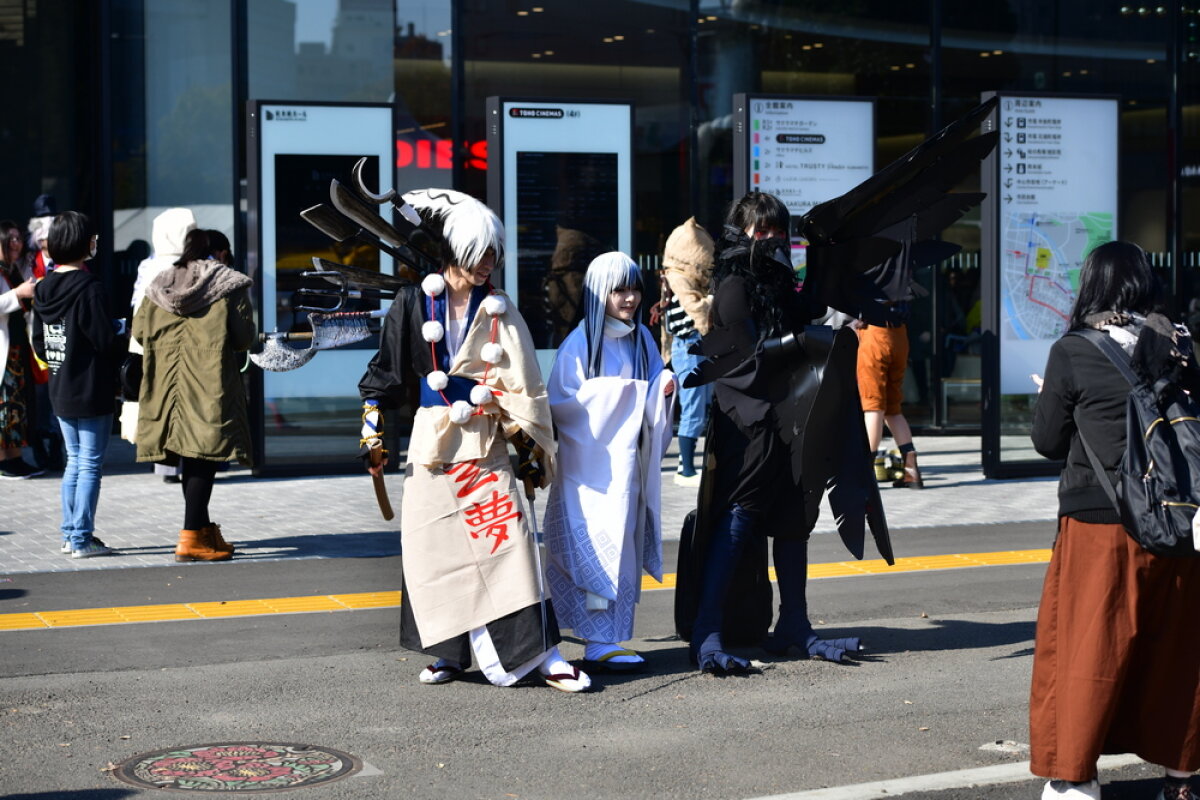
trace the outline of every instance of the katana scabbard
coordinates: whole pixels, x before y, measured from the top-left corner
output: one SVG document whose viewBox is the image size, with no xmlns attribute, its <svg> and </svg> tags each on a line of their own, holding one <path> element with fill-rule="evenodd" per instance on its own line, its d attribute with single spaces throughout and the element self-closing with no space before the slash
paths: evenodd
<svg viewBox="0 0 1200 800">
<path fill-rule="evenodd" d="M 373 486 L 379 508 L 384 519 L 388 522 L 394 518 L 394 513 L 387 492 L 384 477 L 381 470 L 378 474 L 372 473 Z M 369 463 L 373 468 L 381 465 L 384 459 L 384 451 L 381 440 L 376 439 L 370 448 L 368 454 Z"/>
</svg>

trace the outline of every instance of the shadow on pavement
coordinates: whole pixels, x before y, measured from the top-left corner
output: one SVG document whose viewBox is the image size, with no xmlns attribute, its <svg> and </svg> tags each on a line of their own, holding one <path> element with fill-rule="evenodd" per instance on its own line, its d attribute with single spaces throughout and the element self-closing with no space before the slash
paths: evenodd
<svg viewBox="0 0 1200 800">
<path fill-rule="evenodd" d="M 988 623 L 959 620 L 942 620 L 930 619 L 931 627 L 917 630 L 866 626 L 860 627 L 831 628 L 821 627 L 817 632 L 822 638 L 859 637 L 866 648 L 866 654 L 876 656 L 914 651 L 938 651 L 989 648 L 1006 645 L 1032 643 L 1036 626 L 1034 621 Z"/>
<path fill-rule="evenodd" d="M 1155 797 L 1162 786 L 1161 778 L 1116 781 L 1110 782 L 1105 780 L 1102 772 L 1100 778 L 1104 800 L 1144 800 Z"/>
<path fill-rule="evenodd" d="M 21 589 L 0 589 L 0 601 L 10 600 L 22 597 L 26 595 L 28 591 Z M 0 800 L 4 800 L 1 797 Z"/>
<path fill-rule="evenodd" d="M 376 558 L 400 555 L 400 534 L 398 530 L 288 536 L 256 540 L 230 539 L 240 549 L 234 559 L 243 561 L 284 556 L 317 556 L 333 558 Z M 265 550 L 269 552 L 242 553 L 243 548 L 258 551 Z"/>
<path fill-rule="evenodd" d="M 358 532 L 277 537 L 257 540 L 249 540 L 232 536 L 226 533 L 226 537 L 237 549 L 232 561 L 222 563 L 250 562 L 295 557 L 354 558 L 382 558 L 400 555 L 400 536 L 398 531 L 388 531 Z M 152 556 L 157 555 L 170 556 L 175 550 L 174 542 L 160 544 L 137 546 L 114 545 L 116 555 Z"/>
</svg>

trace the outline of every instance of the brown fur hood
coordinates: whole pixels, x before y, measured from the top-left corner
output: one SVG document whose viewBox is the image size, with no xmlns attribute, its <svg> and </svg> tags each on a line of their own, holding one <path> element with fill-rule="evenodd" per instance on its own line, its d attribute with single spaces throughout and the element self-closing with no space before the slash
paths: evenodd
<svg viewBox="0 0 1200 800">
<path fill-rule="evenodd" d="M 250 286 L 252 282 L 247 276 L 213 260 L 190 261 L 186 266 L 167 269 L 155 277 L 146 290 L 146 297 L 165 310 L 180 316 L 186 316 L 202 310 L 238 290 Z"/>
</svg>

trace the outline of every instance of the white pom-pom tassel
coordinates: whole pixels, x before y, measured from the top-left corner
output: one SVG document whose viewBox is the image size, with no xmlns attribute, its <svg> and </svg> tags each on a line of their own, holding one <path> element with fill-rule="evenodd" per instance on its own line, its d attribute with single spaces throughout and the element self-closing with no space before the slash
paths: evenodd
<svg viewBox="0 0 1200 800">
<path fill-rule="evenodd" d="M 470 418 L 474 413 L 474 408 L 466 401 L 459 400 L 454 402 L 450 408 L 449 415 L 452 422 L 459 425 L 467 423 Z"/>
<path fill-rule="evenodd" d="M 477 406 L 481 406 L 491 402 L 494 397 L 492 390 L 487 386 L 482 384 L 478 384 L 471 388 L 469 397 L 471 402 Z"/>
<path fill-rule="evenodd" d="M 481 305 L 483 310 L 488 314 L 492 316 L 499 316 L 504 314 L 507 309 L 507 302 L 503 297 L 497 294 L 491 294 L 484 298 Z"/>
<path fill-rule="evenodd" d="M 444 327 L 438 320 L 432 320 L 424 323 L 422 327 L 422 335 L 425 341 L 433 343 L 440 342 L 444 336 Z"/>
<path fill-rule="evenodd" d="M 431 273 L 422 280 L 421 287 L 423 292 L 428 296 L 432 297 L 440 295 L 445 289 L 445 281 L 442 275 L 437 273 Z"/>
<path fill-rule="evenodd" d="M 481 356 L 484 361 L 490 364 L 495 364 L 499 363 L 503 356 L 503 352 L 502 348 L 498 343 L 492 342 L 488 342 L 483 345 L 481 349 Z"/>
<path fill-rule="evenodd" d="M 436 370 L 428 374 L 426 379 L 430 388 L 435 391 L 441 391 L 447 387 L 448 383 L 448 376 L 446 372 L 440 370 Z"/>
</svg>

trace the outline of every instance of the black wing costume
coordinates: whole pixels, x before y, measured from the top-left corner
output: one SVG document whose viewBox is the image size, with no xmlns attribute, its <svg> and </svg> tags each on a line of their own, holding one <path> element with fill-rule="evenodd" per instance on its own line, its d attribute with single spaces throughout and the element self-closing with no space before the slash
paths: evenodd
<svg viewBox="0 0 1200 800">
<path fill-rule="evenodd" d="M 714 632 L 697 620 L 706 618 L 706 584 L 714 575 L 727 582 L 718 632 L 726 645 L 762 642 L 772 619 L 772 591 L 767 570 L 766 537 L 774 537 L 782 615 L 768 646 L 781 651 L 795 644 L 815 655 L 840 661 L 845 651 L 859 649 L 857 639 L 822 642 L 811 632 L 804 597 L 807 541 L 826 491 L 843 542 L 858 560 L 864 557 L 865 532 L 869 526 L 881 556 L 891 565 L 893 554 L 869 452 L 856 381 L 857 339 L 850 330 L 805 325 L 827 306 L 875 324 L 889 323 L 896 294 L 909 289 L 913 268 L 943 260 L 958 249 L 932 239 L 984 197 L 950 192 L 995 147 L 996 134 L 971 136 L 996 105 L 992 99 L 842 196 L 817 206 L 800 220 L 799 229 L 808 240 L 808 274 L 802 292 L 784 305 L 783 318 L 771 325 L 751 314 L 727 314 L 757 289 L 734 276 L 715 288 L 713 328 L 698 347 L 708 360 L 685 379 L 685 386 L 713 382 L 716 387 L 697 512 L 686 520 L 680 547 L 675 615 L 677 633 L 692 644 L 692 655 L 702 668 L 733 671 L 745 664 L 704 644 Z M 737 229 L 727 229 L 719 257 L 737 262 L 732 274 L 754 275 L 779 246 L 753 241 Z M 728 528 L 739 538 L 737 512 L 730 524 L 728 513 L 748 508 L 754 535 L 730 550 Z M 724 558 L 731 561 L 725 576 L 716 565 Z M 780 558 L 790 562 L 786 580 Z"/>
</svg>

